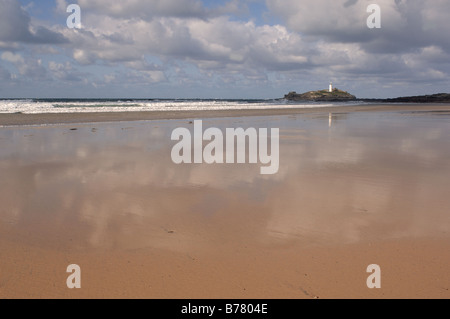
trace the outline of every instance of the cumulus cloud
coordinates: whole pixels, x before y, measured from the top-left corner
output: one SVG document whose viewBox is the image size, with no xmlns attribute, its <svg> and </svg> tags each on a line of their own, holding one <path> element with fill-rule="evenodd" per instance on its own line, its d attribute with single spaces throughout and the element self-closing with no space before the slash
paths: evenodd
<svg viewBox="0 0 450 319">
<path fill-rule="evenodd" d="M 12 78 L 11 74 L 8 70 L 4 69 L 0 64 L 0 80 L 10 80 Z"/>
<path fill-rule="evenodd" d="M 16 66 L 21 75 L 43 73 L 46 69 L 53 79 L 72 81 L 84 80 L 102 85 L 125 85 L 125 83 L 185 85 L 197 84 L 201 86 L 217 84 L 218 87 L 271 86 L 302 83 L 305 89 L 313 89 L 317 83 L 327 82 L 331 79 L 357 87 L 363 83 L 388 85 L 393 83 L 434 82 L 449 83 L 450 39 L 445 31 L 450 7 L 447 0 L 422 1 L 416 0 L 377 0 L 382 10 L 382 29 L 371 30 L 366 26 L 368 4 L 374 2 L 367 0 L 266 0 L 268 15 L 276 17 L 278 23 L 268 24 L 236 18 L 236 14 L 248 5 L 248 11 L 254 0 L 242 1 L 233 0 L 219 4 L 197 0 L 133 0 L 127 1 L 77 0 L 82 10 L 82 29 L 69 29 L 64 25 L 38 26 L 20 6 L 17 0 L 0 0 L 3 9 L 0 13 L 0 48 L 7 52 L 1 59 Z M 53 42 L 55 51 L 44 54 L 59 56 L 55 61 L 71 61 L 42 63 L 40 58 L 32 57 L 46 51 L 34 46 L 26 46 L 26 55 L 17 45 Z M 68 0 L 56 0 L 54 10 L 65 17 Z M 81 73 L 77 69 L 92 70 L 92 74 Z"/>
<path fill-rule="evenodd" d="M 426 34 L 421 38 L 412 32 L 432 32 L 445 22 L 437 14 L 450 7 L 440 0 L 427 9 L 422 2 L 412 0 L 407 6 L 405 1 L 381 1 L 383 29 L 374 31 L 367 28 L 366 21 L 368 14 L 366 10 L 369 0 L 349 1 L 342 0 L 336 1 L 322 0 L 292 1 L 268 0 L 268 8 L 285 20 L 287 27 L 280 25 L 256 25 L 252 22 L 234 21 L 227 16 L 208 17 L 206 8 L 197 0 L 146 1 L 136 0 L 113 4 L 102 0 L 89 1 L 79 0 L 81 6 L 95 10 L 87 18 L 88 29 L 74 33 L 66 30 L 65 35 L 77 47 L 72 56 L 81 64 L 92 64 L 99 60 L 111 62 L 138 62 L 146 54 L 189 61 L 202 71 L 250 68 L 272 71 L 306 70 L 329 65 L 347 67 L 354 71 L 370 64 L 369 71 L 376 65 L 385 66 L 377 71 L 401 69 L 407 65 L 396 55 L 399 51 L 407 53 L 433 45 L 445 51 L 447 38 L 432 43 L 433 36 Z M 418 13 L 429 18 L 415 19 Z M 436 21 L 437 25 L 429 25 L 428 20 Z"/>
<path fill-rule="evenodd" d="M 65 35 L 74 45 L 73 58 L 81 64 L 92 64 L 100 60 L 113 63 L 120 62 L 137 65 L 142 62 L 145 55 L 153 55 L 165 60 L 170 59 L 179 59 L 190 62 L 203 71 L 225 69 L 239 69 L 244 65 L 250 68 L 277 70 L 305 67 L 308 63 L 308 58 L 311 48 L 303 43 L 301 37 L 297 34 L 287 31 L 285 27 L 279 25 L 271 26 L 258 26 L 251 22 L 244 22 L 233 21 L 226 17 L 217 17 L 206 20 L 198 19 L 186 19 L 161 17 L 149 20 L 133 19 L 123 19 L 106 16 L 97 16 L 88 18 L 88 29 L 75 31 L 69 30 L 63 31 Z"/>
<path fill-rule="evenodd" d="M 48 69 L 53 77 L 54 77 L 58 80 L 63 81 L 71 81 L 69 82 L 76 81 L 74 82 L 82 81 L 83 74 L 73 69 L 72 64 L 69 62 L 63 63 L 59 63 L 52 61 L 51 60 L 48 64 Z"/>
<path fill-rule="evenodd" d="M 17 63 L 23 64 L 25 63 L 23 58 L 21 55 L 12 53 L 13 52 L 4 52 L 1 56 L 2 59 L 6 61 L 10 62 L 14 64 L 19 64 Z"/>
<path fill-rule="evenodd" d="M 237 0 L 229 1 L 214 7 L 208 8 L 203 5 L 202 1 L 198 0 L 154 0 L 150 1 L 146 0 L 111 1 L 107 0 L 78 0 L 78 3 L 84 10 L 88 10 L 114 17 L 133 19 L 145 19 L 153 17 L 168 17 L 191 18 L 199 18 L 204 19 L 220 15 L 232 13 L 237 13 L 243 8 Z"/>
<path fill-rule="evenodd" d="M 30 22 L 30 17 L 20 6 L 19 2 L 15 0 L 0 0 L 0 41 L 7 42 L 17 42 L 43 44 L 57 44 L 64 43 L 66 40 L 59 34 L 41 26 L 33 27 Z"/>
<path fill-rule="evenodd" d="M 23 58 L 20 54 L 9 52 L 4 52 L 1 56 L 2 60 L 9 62 L 15 66 L 21 75 L 28 79 L 41 79 L 46 77 L 47 72 L 43 65 L 41 59 L 27 59 Z"/>
<path fill-rule="evenodd" d="M 282 18 L 291 30 L 308 35 L 322 38 L 328 41 L 343 43 L 359 43 L 363 49 L 372 52 L 392 53 L 405 52 L 434 44 L 449 49 L 450 39 L 443 30 L 448 30 L 448 17 L 450 13 L 450 3 L 445 0 L 426 1 L 418 0 L 380 0 L 375 2 L 381 7 L 381 14 L 382 28 L 378 30 L 370 30 L 366 24 L 368 16 L 367 7 L 375 1 L 369 0 L 305 0 L 301 1 L 291 0 L 267 0 L 268 6 L 272 12 Z"/>
<path fill-rule="evenodd" d="M 368 16 L 367 7 L 374 2 L 370 0 L 306 0 L 302 1 L 290 0 L 267 0 L 267 5 L 270 11 L 281 19 L 289 31 L 301 34 L 305 40 L 316 46 L 317 53 L 309 56 L 316 74 L 327 75 L 331 78 L 353 82 L 362 80 L 369 84 L 373 80 L 379 85 L 399 84 L 404 86 L 409 82 L 434 83 L 432 82 L 449 83 L 450 39 L 447 35 L 448 24 L 447 19 L 450 13 L 450 2 L 443 0 L 428 2 L 417 0 L 380 0 L 375 2 L 381 7 L 381 29 L 369 29 L 366 24 Z"/>
</svg>

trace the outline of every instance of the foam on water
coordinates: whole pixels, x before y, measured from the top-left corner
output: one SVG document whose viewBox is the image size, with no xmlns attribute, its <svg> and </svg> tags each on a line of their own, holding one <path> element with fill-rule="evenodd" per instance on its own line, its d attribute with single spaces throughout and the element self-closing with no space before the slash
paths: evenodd
<svg viewBox="0 0 450 319">
<path fill-rule="evenodd" d="M 247 109 L 265 109 L 288 108 L 325 107 L 344 105 L 341 103 L 291 103 L 284 100 L 129 100 L 125 101 L 121 100 L 36 100 L 25 99 L 21 100 L 0 100 L 0 113 L 22 113 L 29 114 L 52 113 L 67 113 L 112 112 L 143 111 L 171 111 L 194 110 L 224 110 Z"/>
</svg>

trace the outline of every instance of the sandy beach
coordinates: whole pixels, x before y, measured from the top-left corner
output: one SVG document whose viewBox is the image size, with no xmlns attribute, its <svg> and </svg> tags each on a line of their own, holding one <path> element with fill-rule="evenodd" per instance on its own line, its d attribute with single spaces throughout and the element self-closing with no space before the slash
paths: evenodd
<svg viewBox="0 0 450 319">
<path fill-rule="evenodd" d="M 323 108 L 232 111 L 47 114 L 0 114 L 0 298 L 264 298 L 309 299 L 328 298 L 450 298 L 450 199 L 448 195 L 450 188 L 450 105 L 369 105 Z M 244 164 L 174 164 L 171 160 L 171 132 L 178 127 L 192 128 L 192 119 L 203 119 L 205 127 L 280 127 L 280 169 L 276 175 L 260 175 L 258 165 Z M 82 289 L 68 289 L 66 267 L 72 264 L 81 266 Z M 375 263 L 381 267 L 381 289 L 368 289 L 366 267 Z"/>
</svg>

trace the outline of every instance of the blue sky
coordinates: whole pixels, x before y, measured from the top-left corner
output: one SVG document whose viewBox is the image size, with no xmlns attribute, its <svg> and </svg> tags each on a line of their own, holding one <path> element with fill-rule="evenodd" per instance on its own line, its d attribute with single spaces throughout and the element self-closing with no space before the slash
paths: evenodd
<svg viewBox="0 0 450 319">
<path fill-rule="evenodd" d="M 113 2 L 105 0 L 0 0 L 0 97 L 63 97 L 108 98 L 125 97 L 148 98 L 278 98 L 290 91 L 300 92 L 326 88 L 330 79 L 339 87 L 361 97 L 389 97 L 449 92 L 450 48 L 448 17 L 450 13 L 450 3 L 446 0 L 425 1 L 415 0 L 232 0 L 228 1 L 196 0 L 134 0 Z M 79 3 L 82 14 L 82 29 L 68 29 L 66 22 L 68 14 L 64 11 L 70 3 Z M 381 8 L 382 29 L 368 29 L 366 22 L 368 17 L 367 6 L 375 1 Z"/>
</svg>

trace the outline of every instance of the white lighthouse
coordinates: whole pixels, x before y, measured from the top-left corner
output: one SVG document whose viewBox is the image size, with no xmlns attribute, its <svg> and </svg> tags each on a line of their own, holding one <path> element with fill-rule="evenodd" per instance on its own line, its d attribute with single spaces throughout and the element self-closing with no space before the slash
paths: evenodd
<svg viewBox="0 0 450 319">
<path fill-rule="evenodd" d="M 331 81 L 329 87 L 329 92 L 332 93 L 333 91 L 333 86 Z"/>
</svg>

